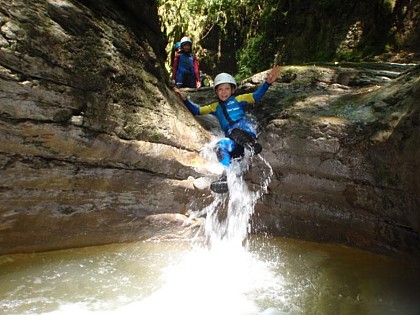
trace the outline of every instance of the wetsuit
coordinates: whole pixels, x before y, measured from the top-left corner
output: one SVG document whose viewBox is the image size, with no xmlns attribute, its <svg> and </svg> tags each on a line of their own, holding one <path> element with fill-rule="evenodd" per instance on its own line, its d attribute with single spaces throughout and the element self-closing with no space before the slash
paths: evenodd
<svg viewBox="0 0 420 315">
<path fill-rule="evenodd" d="M 256 139 L 257 128 L 256 124 L 245 118 L 245 107 L 249 104 L 254 104 L 260 100 L 271 85 L 266 82 L 257 89 L 254 93 L 244 94 L 237 96 L 231 96 L 224 102 L 216 102 L 205 106 L 199 107 L 188 99 L 184 101 L 184 103 L 193 115 L 198 115 L 211 114 L 217 117 L 221 127 L 225 134 L 226 138 L 221 139 L 217 144 L 217 155 L 220 162 L 225 166 L 229 166 L 232 158 L 240 157 L 243 153 L 243 147 L 229 137 L 234 129 L 239 129 L 244 131 L 250 135 L 253 139 Z"/>
<path fill-rule="evenodd" d="M 173 66 L 173 78 L 177 87 L 187 87 L 196 88 L 199 81 L 200 83 L 200 78 L 198 61 L 196 57 L 190 53 L 181 52 L 176 54 L 175 55 Z"/>
</svg>

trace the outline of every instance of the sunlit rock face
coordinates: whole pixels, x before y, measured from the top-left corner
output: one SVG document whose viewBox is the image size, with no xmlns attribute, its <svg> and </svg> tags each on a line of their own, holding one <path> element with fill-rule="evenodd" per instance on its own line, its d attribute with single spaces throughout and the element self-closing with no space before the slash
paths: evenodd
<svg viewBox="0 0 420 315">
<path fill-rule="evenodd" d="M 0 12 L 0 200 L 0 253 L 44 250 L 123 241 L 153 236 L 171 225 L 167 220 L 153 220 L 154 225 L 145 223 L 144 218 L 150 215 L 184 213 L 193 187 L 190 176 L 196 176 L 203 163 L 197 152 L 208 139 L 208 133 L 198 124 L 166 87 L 167 77 L 163 65 L 163 39 L 158 22 L 155 4 L 151 1 L 96 1 L 7 1 L 2 1 Z M 173 227 L 182 226 L 175 215 Z"/>
<path fill-rule="evenodd" d="M 393 79 L 396 69 L 367 69 L 379 66 L 366 64 L 364 69 L 357 69 L 347 65 L 336 67 L 306 69 L 304 76 L 291 69 L 284 69 L 281 83 L 272 87 L 272 92 L 261 104 L 259 116 L 264 128 L 261 138 L 265 149 L 264 153 L 271 164 L 275 175 L 268 194 L 258 209 L 256 229 L 270 230 L 273 234 L 342 243 L 383 252 L 407 252 L 419 256 L 420 208 L 420 173 L 419 169 L 420 145 L 420 94 L 419 65 Z M 346 85 L 336 83 L 343 77 L 346 73 Z M 392 81 L 385 84 L 378 84 L 379 80 Z M 311 82 L 305 85 L 302 81 Z"/>
</svg>

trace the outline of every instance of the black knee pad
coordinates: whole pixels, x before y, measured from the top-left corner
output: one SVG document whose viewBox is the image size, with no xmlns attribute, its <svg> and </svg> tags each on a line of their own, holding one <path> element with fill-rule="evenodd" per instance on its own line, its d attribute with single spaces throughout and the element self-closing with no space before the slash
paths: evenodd
<svg viewBox="0 0 420 315">
<path fill-rule="evenodd" d="M 253 153 L 257 155 L 257 154 L 261 153 L 262 149 L 261 143 L 260 145 L 257 141 L 252 147 Z"/>
<path fill-rule="evenodd" d="M 252 144 L 256 141 L 255 140 L 250 134 L 243 130 L 236 128 L 234 129 L 233 129 L 229 135 L 230 140 L 231 139 L 242 146 L 244 146 Z"/>
</svg>

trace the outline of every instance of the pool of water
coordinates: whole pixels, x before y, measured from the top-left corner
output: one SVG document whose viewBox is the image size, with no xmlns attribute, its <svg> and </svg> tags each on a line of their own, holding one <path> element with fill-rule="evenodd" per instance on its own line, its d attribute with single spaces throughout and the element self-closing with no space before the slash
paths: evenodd
<svg viewBox="0 0 420 315">
<path fill-rule="evenodd" d="M 228 243 L 210 247 L 185 241 L 147 242 L 111 245 L 33 254 L 4 255 L 0 257 L 0 313 L 5 314 L 239 314 L 393 314 L 420 315 L 420 268 L 414 264 L 341 246 L 320 244 L 280 238 L 250 237 L 244 247 L 232 246 Z"/>
<path fill-rule="evenodd" d="M 334 315 L 341 314 L 420 315 L 420 274 L 419 265 L 388 257 L 373 254 L 341 246 L 320 244 L 287 239 L 249 236 L 249 225 L 257 200 L 265 193 L 273 173 L 269 164 L 260 157 L 262 167 L 260 190 L 250 191 L 240 175 L 247 171 L 247 164 L 242 161 L 232 165 L 227 175 L 229 194 L 215 195 L 212 202 L 203 209 L 192 209 L 191 217 L 205 217 L 202 234 L 189 241 L 142 242 L 75 249 L 34 254 L 0 255 L 0 314 L 81 314 L 202 315 L 272 315 L 287 314 Z"/>
</svg>

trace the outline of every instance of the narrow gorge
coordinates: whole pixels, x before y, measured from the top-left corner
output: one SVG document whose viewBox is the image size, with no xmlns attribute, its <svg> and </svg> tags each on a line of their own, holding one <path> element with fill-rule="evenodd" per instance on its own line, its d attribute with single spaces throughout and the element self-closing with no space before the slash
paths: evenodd
<svg viewBox="0 0 420 315">
<path fill-rule="evenodd" d="M 197 188 L 196 181 L 211 175 L 199 150 L 214 137 L 206 122 L 193 117 L 170 89 L 169 76 L 165 69 L 165 39 L 160 28 L 156 2 L 146 0 L 139 5 L 132 1 L 73 1 L 67 0 L 15 1 L 5 0 L 0 10 L 0 254 L 45 251 L 147 239 L 181 239 L 190 237 L 200 224 L 200 220 L 187 220 L 191 208 L 204 206 L 211 194 L 209 190 Z M 281 75 L 254 112 L 261 126 L 262 154 L 273 168 L 274 177 L 264 198 L 257 204 L 252 222 L 253 232 L 325 242 L 339 243 L 381 253 L 420 256 L 420 173 L 419 169 L 420 125 L 420 70 L 418 64 L 342 63 L 313 63 L 297 66 L 284 64 Z M 266 78 L 263 71 L 243 81 L 239 90 L 251 91 Z M 204 88 L 196 92 L 190 91 L 190 97 L 200 102 L 214 98 L 212 88 Z M 258 163 L 247 178 L 250 185 L 258 185 Z"/>
</svg>

